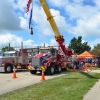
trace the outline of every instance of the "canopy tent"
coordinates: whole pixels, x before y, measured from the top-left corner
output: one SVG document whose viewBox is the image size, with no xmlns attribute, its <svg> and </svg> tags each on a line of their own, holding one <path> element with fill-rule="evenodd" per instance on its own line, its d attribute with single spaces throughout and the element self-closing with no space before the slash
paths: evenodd
<svg viewBox="0 0 100 100">
<path fill-rule="evenodd" d="M 79 58 L 94 58 L 96 56 L 87 51 L 84 52 L 76 56 Z"/>
</svg>

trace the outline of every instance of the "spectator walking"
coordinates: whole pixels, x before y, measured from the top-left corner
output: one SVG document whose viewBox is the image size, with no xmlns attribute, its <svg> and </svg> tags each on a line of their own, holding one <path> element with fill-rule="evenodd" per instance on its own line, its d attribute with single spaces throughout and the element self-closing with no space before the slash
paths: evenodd
<svg viewBox="0 0 100 100">
<path fill-rule="evenodd" d="M 95 57 L 94 63 L 97 68 L 98 61 L 97 57 L 96 59 Z"/>
<path fill-rule="evenodd" d="M 82 60 L 80 63 L 79 61 L 79 67 L 81 73 L 83 70 L 84 62 Z"/>
</svg>

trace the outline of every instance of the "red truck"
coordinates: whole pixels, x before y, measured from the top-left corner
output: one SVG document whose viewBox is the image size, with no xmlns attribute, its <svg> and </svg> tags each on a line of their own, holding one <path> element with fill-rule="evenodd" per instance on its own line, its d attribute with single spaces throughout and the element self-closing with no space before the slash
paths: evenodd
<svg viewBox="0 0 100 100">
<path fill-rule="evenodd" d="M 8 73 L 13 72 L 13 68 L 15 67 L 17 69 L 27 69 L 27 67 L 29 63 L 28 52 L 24 49 L 17 51 L 7 51 L 1 54 L 0 59 L 0 72 L 7 72 Z"/>
<path fill-rule="evenodd" d="M 58 47 L 56 48 L 54 47 L 40 48 L 40 53 L 35 55 L 36 56 L 33 56 L 31 61 L 28 67 L 28 70 L 29 68 L 31 74 L 36 74 L 37 71 L 39 71 L 43 70 L 49 74 L 54 74 L 55 71 L 60 72 L 61 72 L 63 67 L 64 68 L 70 67 L 72 66 L 72 49 L 68 48 L 66 48 L 66 46 L 64 44 L 65 41 L 62 35 L 60 35 L 59 31 L 53 18 L 53 17 L 50 12 L 48 6 L 46 2 L 46 0 L 39 0 L 47 17 L 47 19 L 49 22 L 54 32 L 55 36 L 55 40 L 57 41 L 58 45 Z M 73 63 L 75 65 L 76 67 L 76 63 Z"/>
<path fill-rule="evenodd" d="M 72 60 L 71 56 L 69 57 L 64 55 L 64 53 L 60 50 L 56 47 L 57 48 L 53 47 L 42 47 L 40 48 L 39 49 L 39 54 L 37 54 L 33 56 L 32 57 L 30 65 L 28 66 L 28 70 L 29 69 L 31 74 L 36 74 L 37 71 L 40 71 L 40 73 L 43 69 L 46 73 L 50 74 L 54 74 L 55 70 L 56 71 L 60 73 L 62 70 L 62 68 L 66 68 L 65 69 L 68 67 L 71 67 Z"/>
</svg>

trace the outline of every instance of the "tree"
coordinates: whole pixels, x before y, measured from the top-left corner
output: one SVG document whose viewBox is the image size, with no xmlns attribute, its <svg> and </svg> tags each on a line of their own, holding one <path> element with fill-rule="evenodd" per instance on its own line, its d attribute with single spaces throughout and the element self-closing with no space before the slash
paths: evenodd
<svg viewBox="0 0 100 100">
<path fill-rule="evenodd" d="M 89 44 L 86 42 L 82 43 L 82 36 L 79 36 L 77 40 L 75 37 L 70 41 L 70 43 L 68 47 L 72 49 L 73 49 L 75 54 L 79 54 L 87 50 L 88 51 L 92 50 L 91 49 L 91 47 L 87 45 Z"/>
<path fill-rule="evenodd" d="M 100 43 L 95 46 L 94 47 L 91 52 L 95 55 L 98 56 L 100 56 Z"/>
<path fill-rule="evenodd" d="M 1 49 L 2 51 L 3 52 L 8 51 L 9 49 L 12 50 L 16 50 L 12 47 L 8 48 L 10 47 L 6 46 Z"/>
</svg>

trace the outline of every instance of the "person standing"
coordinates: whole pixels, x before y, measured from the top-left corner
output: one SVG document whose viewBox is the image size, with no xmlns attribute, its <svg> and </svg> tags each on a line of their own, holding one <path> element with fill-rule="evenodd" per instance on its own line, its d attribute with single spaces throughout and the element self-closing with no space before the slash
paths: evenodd
<svg viewBox="0 0 100 100">
<path fill-rule="evenodd" d="M 83 70 L 84 62 L 82 60 L 80 63 L 79 61 L 79 67 L 81 73 Z"/>
</svg>

